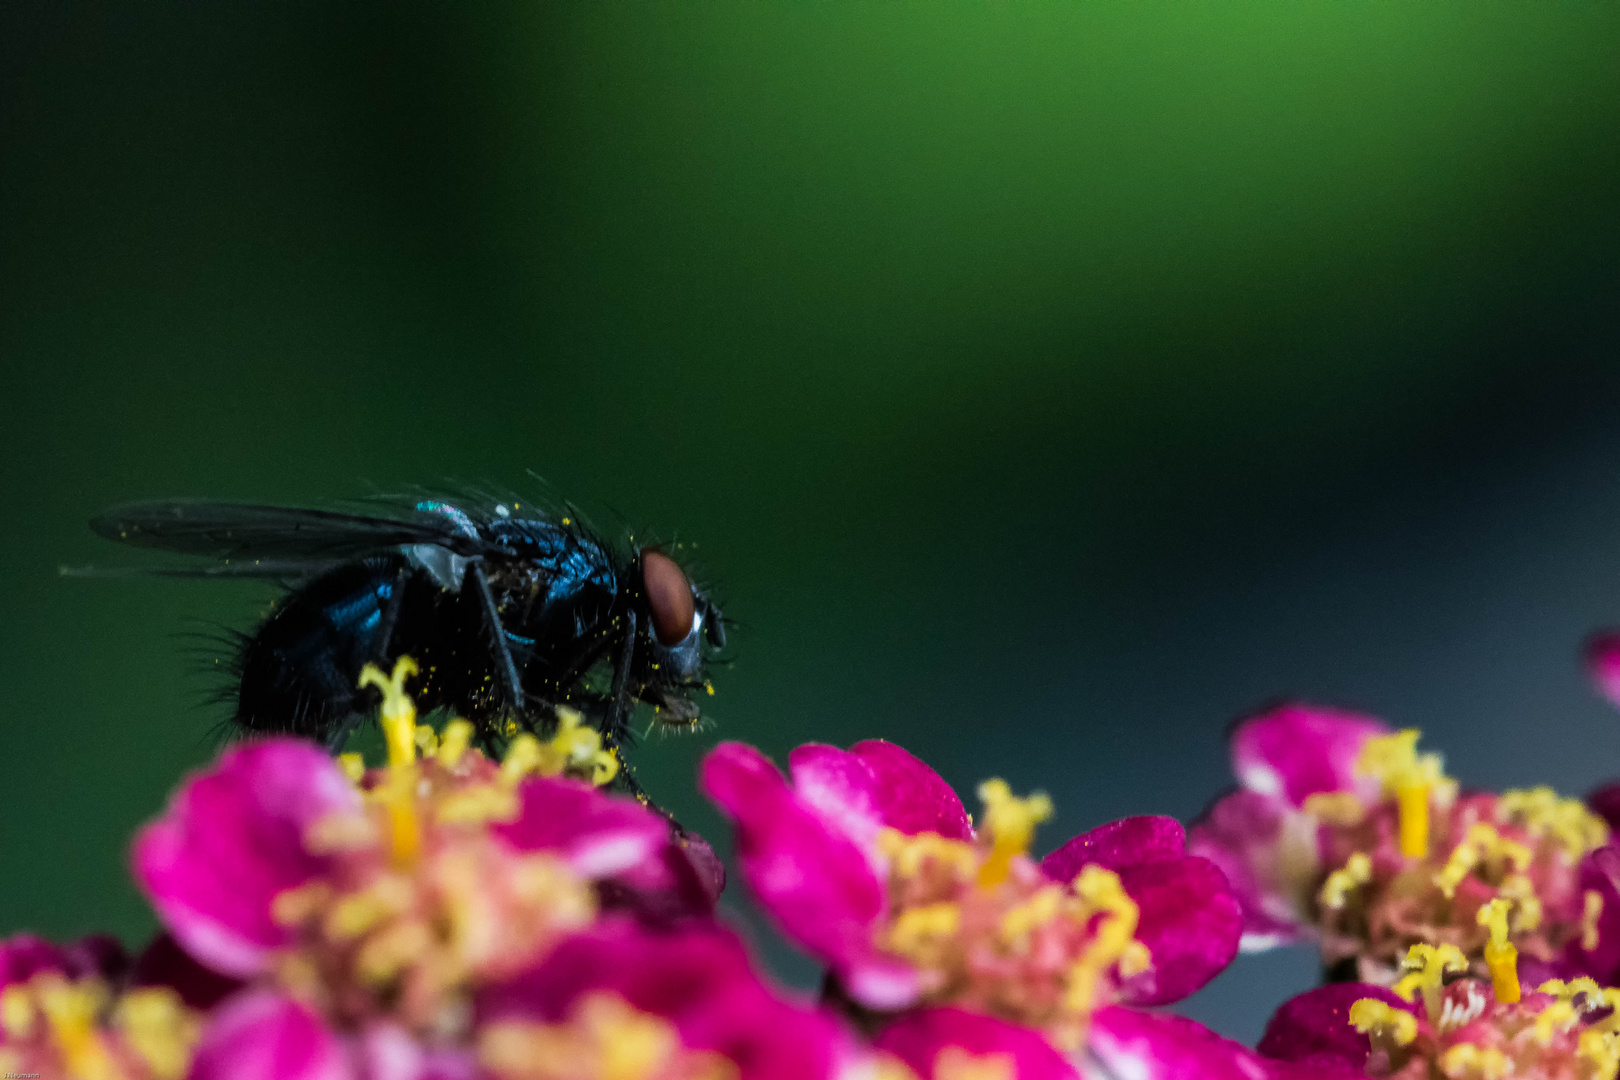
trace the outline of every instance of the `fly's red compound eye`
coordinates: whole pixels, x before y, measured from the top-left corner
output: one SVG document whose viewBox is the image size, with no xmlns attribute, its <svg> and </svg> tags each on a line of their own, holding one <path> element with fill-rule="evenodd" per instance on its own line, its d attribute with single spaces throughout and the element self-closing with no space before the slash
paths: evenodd
<svg viewBox="0 0 1620 1080">
<path fill-rule="evenodd" d="M 656 550 L 646 548 L 641 554 L 642 575 L 654 631 L 658 641 L 667 646 L 679 644 L 690 634 L 694 622 L 695 602 L 691 586 L 683 572 L 673 559 Z"/>
</svg>

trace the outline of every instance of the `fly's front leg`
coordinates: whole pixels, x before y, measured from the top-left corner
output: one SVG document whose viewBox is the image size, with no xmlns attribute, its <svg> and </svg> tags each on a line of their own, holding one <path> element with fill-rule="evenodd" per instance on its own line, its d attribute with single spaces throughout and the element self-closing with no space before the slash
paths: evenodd
<svg viewBox="0 0 1620 1080">
<path fill-rule="evenodd" d="M 406 586 L 412 573 L 411 568 L 407 565 L 401 567 L 395 575 L 380 613 L 378 628 L 371 644 L 372 661 L 384 670 L 390 670 L 388 663 L 388 648 L 399 617 Z M 357 712 L 345 717 L 324 740 L 328 753 L 336 754 L 342 751 L 353 732 L 364 718 L 363 714 Z"/>
<path fill-rule="evenodd" d="M 467 569 L 467 577 L 472 580 L 477 593 L 490 639 L 492 658 L 494 662 L 496 688 L 508 710 L 517 717 L 524 714 L 524 701 L 519 674 L 486 576 L 481 565 L 475 563 Z"/>
<path fill-rule="evenodd" d="M 638 626 L 637 614 L 632 610 L 625 615 L 626 628 L 624 638 L 614 665 L 614 673 L 607 713 L 603 722 L 603 733 L 616 747 L 628 731 L 631 704 L 629 696 L 629 681 L 634 655 Z"/>
</svg>

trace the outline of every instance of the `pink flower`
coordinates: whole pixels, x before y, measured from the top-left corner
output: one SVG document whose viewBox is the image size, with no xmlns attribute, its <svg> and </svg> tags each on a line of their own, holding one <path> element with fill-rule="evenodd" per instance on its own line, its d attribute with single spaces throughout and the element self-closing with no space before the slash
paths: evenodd
<svg viewBox="0 0 1620 1080">
<path fill-rule="evenodd" d="M 164 816 L 137 836 L 135 872 L 176 942 L 200 963 L 248 984 L 219 1007 L 198 1051 L 201 1073 L 237 1061 L 321 1077 L 333 1069 L 364 1079 L 382 1072 L 407 1080 L 468 1062 L 470 1003 L 477 987 L 510 977 L 537 962 L 567 935 L 592 925 L 604 901 L 639 910 L 663 923 L 710 912 L 718 882 L 701 841 L 673 841 L 669 823 L 632 800 L 613 797 L 580 780 L 531 774 L 551 757 L 566 761 L 580 734 L 567 724 L 552 747 L 521 736 L 499 766 L 465 745 L 471 727 L 457 721 L 442 739 L 414 724 L 414 712 L 401 687 L 410 665 L 402 662 L 393 681 L 381 679 L 390 765 L 352 775 L 313 746 L 286 738 L 229 749 L 216 767 L 185 784 Z M 160 949 L 150 963 L 198 993 L 210 988 Z M 578 757 L 600 766 L 603 754 L 593 751 Z"/>
<path fill-rule="evenodd" d="M 1234 731 L 1232 754 L 1241 789 L 1218 800 L 1192 829 L 1189 847 L 1221 867 L 1243 904 L 1245 949 L 1256 950 L 1305 937 L 1317 939 L 1329 967 L 1345 963 L 1361 980 L 1387 985 L 1398 979 L 1405 953 L 1414 944 L 1450 944 L 1461 950 L 1481 978 L 1523 962 L 1532 975 L 1612 971 L 1620 959 L 1620 896 L 1605 870 L 1607 826 L 1575 800 L 1561 799 L 1549 788 L 1462 795 L 1435 755 L 1417 753 L 1418 731 L 1394 732 L 1367 716 L 1289 704 L 1245 721 Z"/>
<path fill-rule="evenodd" d="M 1620 1071 L 1620 1041 L 1613 1012 L 1620 990 L 1603 990 L 1590 980 L 1550 981 L 1512 1003 L 1498 1001 L 1489 983 L 1466 977 L 1446 984 L 1433 969 L 1427 974 L 1418 972 L 1396 991 L 1360 983 L 1331 984 L 1293 998 L 1278 1009 L 1256 1049 L 1267 1058 L 1294 1066 L 1300 1076 L 1392 1078 L 1422 1080 L 1440 1076 L 1465 1078 L 1519 1076 L 1563 1080 L 1597 1080 Z"/>
<path fill-rule="evenodd" d="M 855 1058 L 855 1044 L 832 1017 L 781 998 L 759 980 L 741 943 L 721 926 L 690 923 L 674 932 L 653 932 L 624 917 L 609 919 L 559 945 L 543 962 L 514 979 L 480 993 L 478 1011 L 478 1053 L 485 1070 L 507 1080 L 573 1080 L 577 1077 L 618 1076 L 666 1080 L 681 1077 L 737 1076 L 740 1080 L 821 1080 L 839 1075 Z M 604 1064 L 612 1047 L 637 1047 L 640 1072 L 611 1073 Z"/>
<path fill-rule="evenodd" d="M 1219 872 L 1205 860 L 1184 855 L 1181 826 L 1166 818 L 1129 819 L 1076 838 L 1038 864 L 1027 855 L 1035 824 L 1050 811 L 1044 797 L 1016 800 L 999 780 L 980 788 L 988 806 L 983 827 L 976 835 L 958 798 L 934 772 L 893 744 L 873 740 L 842 751 L 820 744 L 801 747 L 790 756 L 791 785 L 760 752 L 739 743 L 722 744 L 704 760 L 703 788 L 735 822 L 740 870 L 764 908 L 789 937 L 828 965 L 841 991 L 861 1007 L 888 1013 L 923 1005 L 954 1006 L 1039 1028 L 1060 1046 L 1079 1046 L 1087 1017 L 1113 1000 L 1151 1004 L 1176 1000 L 1202 985 L 1229 962 L 1237 947 L 1240 914 Z"/>
</svg>

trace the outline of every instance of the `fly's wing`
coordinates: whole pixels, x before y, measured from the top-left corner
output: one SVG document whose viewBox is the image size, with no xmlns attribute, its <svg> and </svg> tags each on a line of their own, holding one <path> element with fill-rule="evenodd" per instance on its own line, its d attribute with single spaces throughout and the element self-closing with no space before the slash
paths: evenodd
<svg viewBox="0 0 1620 1080">
<path fill-rule="evenodd" d="M 284 576 L 292 564 L 334 563 L 413 545 L 431 545 L 465 557 L 500 553 L 503 549 L 465 531 L 446 515 L 414 511 L 395 517 L 362 515 L 335 511 L 188 500 L 127 504 L 91 519 L 90 526 L 100 536 L 123 543 L 216 559 L 274 564 L 274 569 L 260 576 Z"/>
</svg>

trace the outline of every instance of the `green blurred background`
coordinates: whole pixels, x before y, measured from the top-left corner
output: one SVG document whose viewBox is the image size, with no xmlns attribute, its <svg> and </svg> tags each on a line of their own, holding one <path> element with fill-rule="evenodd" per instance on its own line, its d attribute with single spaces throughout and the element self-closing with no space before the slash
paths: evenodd
<svg viewBox="0 0 1620 1080">
<path fill-rule="evenodd" d="M 534 489 L 529 469 L 603 521 L 680 535 L 737 619 L 735 667 L 717 674 L 713 732 L 649 746 L 638 759 L 648 789 L 701 831 L 725 835 L 690 785 L 697 757 L 718 737 L 749 739 L 779 756 L 797 742 L 887 736 L 922 754 L 966 794 L 987 774 L 1051 792 L 1060 811 L 1044 843 L 1128 812 L 1192 815 L 1227 781 L 1223 725 L 1273 695 L 1301 693 L 1423 726 L 1466 783 L 1588 785 L 1620 770 L 1620 724 L 1583 686 L 1574 655 L 1581 634 L 1620 612 L 1620 7 L 1601 3 L 715 2 L 697 3 L 107 5 L 9 2 L 0 13 L 0 499 L 0 684 L 6 689 L 0 926 L 65 936 L 107 926 L 136 941 L 153 925 L 123 866 L 128 835 L 211 750 L 212 711 L 175 635 L 202 624 L 250 625 L 269 597 L 251 585 L 58 579 L 57 564 L 129 560 L 84 529 L 91 512 L 125 499 L 190 494 L 298 502 L 452 479 Z M 1295 951 L 1242 961 L 1187 1009 L 1235 1036 L 1254 1037 L 1274 1003 L 1312 981 L 1313 958 Z M 808 985 L 809 964 L 770 944 L 783 977 Z"/>
</svg>

